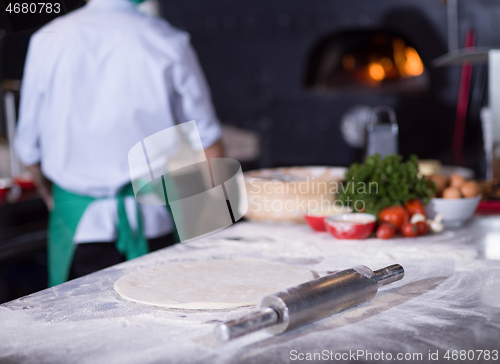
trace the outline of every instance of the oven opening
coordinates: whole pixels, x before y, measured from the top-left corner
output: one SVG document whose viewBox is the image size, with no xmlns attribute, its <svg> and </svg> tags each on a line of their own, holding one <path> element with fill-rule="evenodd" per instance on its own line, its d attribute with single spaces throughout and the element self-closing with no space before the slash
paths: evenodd
<svg viewBox="0 0 500 364">
<path fill-rule="evenodd" d="M 356 90 L 367 89 L 393 92 L 397 91 L 420 92 L 426 90 L 429 86 L 429 79 L 425 67 L 417 50 L 406 40 L 401 36 L 389 32 L 375 31 L 353 31 L 329 36 L 318 43 L 310 54 L 306 73 L 305 88 L 325 91 L 329 90 L 350 89 Z"/>
</svg>

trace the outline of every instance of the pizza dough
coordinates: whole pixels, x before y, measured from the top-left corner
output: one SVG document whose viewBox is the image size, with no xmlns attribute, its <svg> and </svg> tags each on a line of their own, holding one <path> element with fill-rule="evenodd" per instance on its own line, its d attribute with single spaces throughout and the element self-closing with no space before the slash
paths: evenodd
<svg viewBox="0 0 500 364">
<path fill-rule="evenodd" d="M 117 280 L 114 285 L 115 291 L 125 299 L 140 303 L 161 307 L 200 310 L 207 309 L 224 309 L 255 305 L 259 299 L 266 295 L 316 278 L 311 270 L 295 266 L 267 261 L 241 259 L 239 260 L 215 260 L 179 263 L 156 267 L 131 273 Z"/>
</svg>

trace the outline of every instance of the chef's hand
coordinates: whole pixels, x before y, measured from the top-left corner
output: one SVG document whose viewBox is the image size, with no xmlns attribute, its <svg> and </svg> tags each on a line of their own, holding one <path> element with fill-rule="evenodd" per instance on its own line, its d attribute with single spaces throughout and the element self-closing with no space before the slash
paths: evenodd
<svg viewBox="0 0 500 364">
<path fill-rule="evenodd" d="M 220 139 L 214 143 L 210 146 L 204 150 L 207 159 L 214 158 L 223 158 L 224 156 L 224 147 L 223 147 L 221 139 Z"/>
<path fill-rule="evenodd" d="M 41 170 L 40 164 L 25 166 L 33 178 L 35 184 L 37 188 L 39 194 L 45 203 L 49 211 L 53 210 L 54 205 L 51 193 L 51 183 L 43 174 Z"/>
</svg>

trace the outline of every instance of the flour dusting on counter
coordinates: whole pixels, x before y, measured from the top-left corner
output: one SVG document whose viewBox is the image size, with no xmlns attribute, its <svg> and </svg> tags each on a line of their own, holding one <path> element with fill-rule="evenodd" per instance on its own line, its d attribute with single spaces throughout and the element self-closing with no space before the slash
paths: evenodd
<svg viewBox="0 0 500 364">
<path fill-rule="evenodd" d="M 290 361 L 290 349 L 306 352 L 362 350 L 392 352 L 423 352 L 464 348 L 499 349 L 500 335 L 500 261 L 486 259 L 485 237 L 489 233 L 500 230 L 500 225 L 494 218 L 477 218 L 468 226 L 455 230 L 447 230 L 444 234 L 413 239 L 339 241 L 326 234 L 314 233 L 306 226 L 275 226 L 252 223 L 239 223 L 218 233 L 193 242 L 177 245 L 26 297 L 0 305 L 0 362 L 18 363 L 66 363 L 77 357 L 80 363 L 154 363 L 161 362 L 190 363 L 253 363 Z M 212 333 L 216 323 L 241 317 L 253 311 L 252 307 L 223 310 L 192 311 L 177 309 L 155 308 L 123 300 L 113 290 L 114 281 L 131 272 L 174 263 L 249 258 L 290 264 L 316 271 L 321 275 L 363 264 L 374 270 L 397 262 L 405 268 L 405 279 L 381 288 L 375 299 L 341 313 L 279 336 L 271 336 L 265 332 L 260 332 L 223 344 L 216 343 Z"/>
</svg>

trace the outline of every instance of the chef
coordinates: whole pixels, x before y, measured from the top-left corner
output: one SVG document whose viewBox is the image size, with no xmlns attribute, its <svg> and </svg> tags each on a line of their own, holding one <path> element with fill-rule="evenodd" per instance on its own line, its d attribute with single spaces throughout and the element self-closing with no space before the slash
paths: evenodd
<svg viewBox="0 0 500 364">
<path fill-rule="evenodd" d="M 139 205 L 133 196 L 128 166 L 128 152 L 132 146 L 154 133 L 183 122 L 195 120 L 207 158 L 222 157 L 221 128 L 210 99 L 209 90 L 187 34 L 174 28 L 165 21 L 138 13 L 131 0 L 91 0 L 84 7 L 56 19 L 43 27 L 32 36 L 26 61 L 21 94 L 20 112 L 15 144 L 19 158 L 33 176 L 39 192 L 49 209 L 48 250 L 49 285 L 55 285 L 174 243 L 172 221 L 165 206 Z"/>
</svg>

